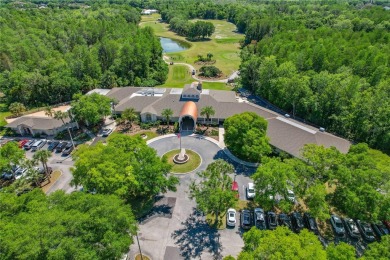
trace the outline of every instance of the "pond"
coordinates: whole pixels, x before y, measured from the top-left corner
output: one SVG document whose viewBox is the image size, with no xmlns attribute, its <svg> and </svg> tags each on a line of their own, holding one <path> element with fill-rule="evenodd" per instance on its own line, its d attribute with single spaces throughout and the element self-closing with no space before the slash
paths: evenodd
<svg viewBox="0 0 390 260">
<path fill-rule="evenodd" d="M 182 51 L 187 49 L 191 46 L 188 43 L 181 41 L 176 40 L 169 38 L 160 37 L 160 42 L 163 49 L 163 53 L 169 53 Z"/>
</svg>

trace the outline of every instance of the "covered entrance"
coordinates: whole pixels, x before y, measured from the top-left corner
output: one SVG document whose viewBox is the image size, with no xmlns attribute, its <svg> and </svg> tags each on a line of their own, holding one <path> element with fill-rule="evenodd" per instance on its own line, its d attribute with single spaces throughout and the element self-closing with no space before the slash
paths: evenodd
<svg viewBox="0 0 390 260">
<path fill-rule="evenodd" d="M 179 124 L 181 131 L 189 131 L 194 132 L 196 127 L 197 115 L 197 109 L 196 104 L 192 101 L 187 101 L 183 106 L 180 115 L 179 120 Z"/>
</svg>

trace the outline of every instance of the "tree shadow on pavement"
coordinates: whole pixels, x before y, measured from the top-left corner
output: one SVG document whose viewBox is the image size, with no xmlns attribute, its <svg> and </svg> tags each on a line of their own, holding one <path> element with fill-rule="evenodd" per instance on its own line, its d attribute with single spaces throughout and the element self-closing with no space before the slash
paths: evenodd
<svg viewBox="0 0 390 260">
<path fill-rule="evenodd" d="M 223 150 L 220 150 L 214 155 L 213 160 L 222 159 L 233 165 L 233 166 L 235 169 L 236 174 L 238 174 L 246 176 L 251 176 L 255 171 L 256 173 L 257 167 L 249 167 L 241 164 L 234 161 L 225 154 Z"/>
<path fill-rule="evenodd" d="M 204 219 L 203 214 L 198 211 L 194 208 L 192 214 L 185 220 L 187 221 L 182 222 L 183 228 L 173 232 L 172 237 L 175 241 L 175 244 L 179 246 L 180 252 L 184 259 L 192 259 L 197 258 L 201 256 L 203 251 L 210 252 L 215 258 L 219 259 L 221 257 L 219 256 L 222 247 L 220 241 L 220 235 L 217 229 L 210 227 L 208 223 Z"/>
</svg>

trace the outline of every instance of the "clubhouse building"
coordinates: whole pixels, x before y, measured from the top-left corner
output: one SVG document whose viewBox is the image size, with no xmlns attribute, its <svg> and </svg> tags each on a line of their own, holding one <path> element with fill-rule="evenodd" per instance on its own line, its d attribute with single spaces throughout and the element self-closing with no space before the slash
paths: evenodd
<svg viewBox="0 0 390 260">
<path fill-rule="evenodd" d="M 328 133 L 323 130 L 299 122 L 257 105 L 248 102 L 236 96 L 236 93 L 232 91 L 213 90 L 203 89 L 201 83 L 196 82 L 186 85 L 183 89 L 173 88 L 150 88 L 128 87 L 115 88 L 111 89 L 96 89 L 89 92 L 102 94 L 117 101 L 117 104 L 112 111 L 117 114 L 121 114 L 126 108 L 133 108 L 139 113 L 142 122 L 152 122 L 158 120 L 165 120 L 160 113 L 165 109 L 171 109 L 173 114 L 170 120 L 173 122 L 180 122 L 183 131 L 194 131 L 197 123 L 205 123 L 220 124 L 227 118 L 235 114 L 246 112 L 254 112 L 268 121 L 268 125 L 267 134 L 270 139 L 270 144 L 276 148 L 297 157 L 300 157 L 300 151 L 303 146 L 310 143 L 329 147 L 333 146 L 343 153 L 347 153 L 351 144 L 350 142 L 346 140 Z M 208 120 L 200 115 L 200 111 L 207 106 L 212 106 L 216 113 Z"/>
</svg>

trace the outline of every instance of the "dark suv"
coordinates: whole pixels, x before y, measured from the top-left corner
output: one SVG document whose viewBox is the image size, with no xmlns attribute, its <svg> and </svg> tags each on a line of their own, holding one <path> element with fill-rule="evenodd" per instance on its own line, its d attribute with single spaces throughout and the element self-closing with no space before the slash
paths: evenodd
<svg viewBox="0 0 390 260">
<path fill-rule="evenodd" d="M 57 153 L 60 153 L 64 150 L 68 143 L 66 142 L 61 142 L 61 143 L 57 145 L 56 149 L 55 149 Z"/>
<path fill-rule="evenodd" d="M 242 210 L 241 215 L 241 227 L 244 229 L 250 229 L 252 225 L 251 216 L 251 215 L 250 211 L 245 209 L 246 210 Z"/>
<path fill-rule="evenodd" d="M 267 220 L 268 228 L 271 230 L 273 230 L 277 228 L 277 223 L 276 214 L 273 212 L 268 212 L 267 215 Z"/>
<path fill-rule="evenodd" d="M 294 231 L 298 233 L 299 232 L 304 228 L 303 220 L 301 214 L 297 212 L 292 212 L 290 216 L 291 218 L 293 229 Z"/>
<path fill-rule="evenodd" d="M 364 239 L 369 242 L 374 242 L 375 240 L 374 234 L 372 229 L 369 224 L 359 220 L 356 220 L 356 223 L 358 227 L 363 238 Z"/>
<path fill-rule="evenodd" d="M 282 213 L 278 215 L 278 225 L 281 226 L 285 226 L 289 228 L 290 230 L 294 229 L 292 227 L 292 223 L 290 217 L 286 214 Z"/>
<path fill-rule="evenodd" d="M 261 230 L 265 230 L 266 228 L 265 218 L 263 209 L 259 208 L 255 208 L 254 211 L 254 222 L 256 227 Z"/>
<path fill-rule="evenodd" d="M 308 213 L 304 213 L 303 218 L 304 224 L 307 229 L 318 235 L 319 233 L 318 227 L 316 221 L 314 217 L 313 217 Z"/>
<path fill-rule="evenodd" d="M 330 222 L 332 226 L 332 227 L 336 234 L 340 236 L 344 236 L 345 234 L 345 229 L 341 220 L 337 215 L 331 215 Z"/>
<path fill-rule="evenodd" d="M 346 228 L 346 230 L 350 237 L 357 239 L 360 237 L 360 233 L 356 224 L 352 219 L 348 218 L 344 218 L 343 221 Z"/>
</svg>

